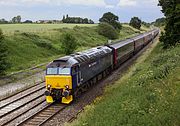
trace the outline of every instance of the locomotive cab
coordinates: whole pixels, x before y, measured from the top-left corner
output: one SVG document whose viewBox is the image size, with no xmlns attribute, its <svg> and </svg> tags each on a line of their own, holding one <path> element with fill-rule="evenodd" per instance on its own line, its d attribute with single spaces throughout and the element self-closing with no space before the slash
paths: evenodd
<svg viewBox="0 0 180 126">
<path fill-rule="evenodd" d="M 73 73 L 74 67 L 69 64 L 68 59 L 67 57 L 66 60 L 58 60 L 54 61 L 47 66 L 46 71 L 45 81 L 46 85 L 46 89 L 45 93 L 46 97 L 46 101 L 49 103 L 56 102 L 54 101 L 60 102 L 66 104 L 70 104 L 68 103 L 72 102 L 73 98 L 72 92 L 73 88 L 73 76 L 77 76 L 77 75 L 74 71 Z"/>
</svg>

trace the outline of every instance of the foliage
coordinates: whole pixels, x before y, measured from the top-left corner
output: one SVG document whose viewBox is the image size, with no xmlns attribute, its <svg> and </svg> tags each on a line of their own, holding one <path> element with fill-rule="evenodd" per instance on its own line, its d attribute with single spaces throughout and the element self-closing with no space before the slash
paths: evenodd
<svg viewBox="0 0 180 126">
<path fill-rule="evenodd" d="M 1 29 L 0 30 L 0 75 L 6 74 L 5 73 L 5 72 L 9 66 L 9 63 L 7 61 L 7 55 L 8 55 L 7 51 L 7 47 L 4 40 L 4 36 Z"/>
<path fill-rule="evenodd" d="M 9 22 L 4 19 L 0 19 L 0 24 L 9 24 L 7 23 Z"/>
<path fill-rule="evenodd" d="M 98 32 L 99 34 L 104 36 L 108 38 L 109 39 L 114 40 L 112 39 L 117 39 L 119 37 L 118 33 L 114 27 L 107 23 L 100 23 L 98 27 Z"/>
<path fill-rule="evenodd" d="M 83 24 L 94 24 L 94 21 L 90 20 L 92 19 L 84 18 L 85 19 L 78 17 L 69 17 L 67 14 L 66 19 L 64 15 L 63 14 L 63 20 L 62 18 L 63 23 L 70 23 Z"/>
<path fill-rule="evenodd" d="M 160 27 L 165 25 L 166 21 L 167 20 L 163 17 L 164 18 L 159 18 L 155 20 L 157 21 L 151 23 L 154 25 Z"/>
<path fill-rule="evenodd" d="M 21 16 L 19 15 L 17 16 L 12 18 L 12 23 L 21 23 Z"/>
<path fill-rule="evenodd" d="M 142 22 L 138 17 L 134 17 L 132 18 L 131 18 L 130 22 L 130 26 L 135 27 L 133 28 L 140 29 L 141 27 L 141 22 Z"/>
<path fill-rule="evenodd" d="M 66 34 L 62 34 L 61 38 L 62 37 L 61 43 L 62 41 L 62 49 L 64 53 L 68 55 L 69 54 L 73 53 L 77 48 L 77 42 L 75 38 L 75 37 L 68 33 L 64 33 Z"/>
<path fill-rule="evenodd" d="M 172 50 L 166 51 L 162 50 L 162 46 L 158 45 L 155 49 L 145 60 L 140 59 L 136 65 L 131 69 L 129 73 L 124 75 L 122 79 L 118 80 L 115 84 L 106 88 L 106 91 L 99 101 L 96 100 L 96 103 L 90 106 L 86 112 L 82 114 L 78 120 L 74 125 L 103 126 L 105 125 L 110 126 L 120 125 L 123 126 L 137 126 L 135 125 L 142 126 L 178 126 L 180 123 L 180 111 L 179 107 L 180 101 L 180 82 L 179 84 L 180 76 L 179 78 L 180 70 L 180 46 L 170 49 Z"/>
<path fill-rule="evenodd" d="M 159 3 L 160 6 L 162 6 L 162 11 L 166 17 L 166 20 L 165 33 L 162 34 L 160 38 L 160 41 L 163 42 L 164 46 L 164 48 L 167 48 L 171 46 L 175 46 L 178 43 L 180 43 L 180 5 L 179 0 L 160 0 Z"/>
<path fill-rule="evenodd" d="M 151 25 L 151 24 L 144 21 L 142 21 L 142 25 L 144 25 L 144 26 L 149 28 Z"/>
<path fill-rule="evenodd" d="M 33 23 L 33 21 L 29 20 L 27 20 L 22 23 Z"/>
<path fill-rule="evenodd" d="M 119 17 L 110 12 L 106 12 L 108 13 L 104 13 L 103 16 L 99 19 L 100 23 L 104 23 L 103 22 L 107 23 L 111 25 L 118 31 L 120 31 L 122 27 L 122 26 L 119 21 Z"/>
</svg>

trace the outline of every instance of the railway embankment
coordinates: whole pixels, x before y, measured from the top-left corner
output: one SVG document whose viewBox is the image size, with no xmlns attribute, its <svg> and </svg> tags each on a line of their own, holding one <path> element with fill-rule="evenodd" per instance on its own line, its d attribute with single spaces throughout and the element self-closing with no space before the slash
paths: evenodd
<svg viewBox="0 0 180 126">
<path fill-rule="evenodd" d="M 135 65 L 130 68 L 127 73 L 124 74 L 122 78 L 117 81 L 112 85 L 106 87 L 104 94 L 100 97 L 95 100 L 92 104 L 87 106 L 84 110 L 72 124 L 67 124 L 72 126 L 85 125 L 101 126 L 108 125 L 156 125 L 160 126 L 169 125 L 180 125 L 180 108 L 179 110 L 180 98 L 180 46 L 175 47 L 167 50 L 163 50 L 160 42 L 156 47 L 154 42 L 150 49 L 144 53 L 141 57 L 139 57 Z"/>
</svg>

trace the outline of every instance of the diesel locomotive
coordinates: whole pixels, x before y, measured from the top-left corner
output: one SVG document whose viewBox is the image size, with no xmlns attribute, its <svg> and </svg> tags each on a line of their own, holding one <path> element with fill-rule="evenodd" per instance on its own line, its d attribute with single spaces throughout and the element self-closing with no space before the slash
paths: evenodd
<svg viewBox="0 0 180 126">
<path fill-rule="evenodd" d="M 46 97 L 46 102 L 51 103 L 55 101 L 58 101 L 65 104 L 69 104 L 70 103 L 83 92 L 90 88 L 93 84 L 95 84 L 100 80 L 111 73 L 112 70 L 117 68 L 123 63 L 138 52 L 155 38 L 159 33 L 159 29 L 155 29 L 153 30 L 148 32 L 122 41 L 118 41 L 112 44 L 96 47 L 91 49 L 66 56 L 55 60 L 48 64 L 46 70 L 45 82 L 46 84 L 46 89 L 45 93 Z"/>
</svg>

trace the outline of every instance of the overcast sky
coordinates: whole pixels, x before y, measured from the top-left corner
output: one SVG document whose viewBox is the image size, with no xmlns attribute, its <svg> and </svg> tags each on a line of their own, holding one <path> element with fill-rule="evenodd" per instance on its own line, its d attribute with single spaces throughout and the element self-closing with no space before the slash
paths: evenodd
<svg viewBox="0 0 180 126">
<path fill-rule="evenodd" d="M 46 19 L 62 19 L 63 14 L 64 15 L 69 14 L 69 16 L 75 16 L 86 17 L 92 19 L 96 22 L 98 22 L 99 18 L 106 12 L 112 12 L 119 16 L 120 20 L 120 22 L 129 22 L 129 21 L 132 16 L 136 16 L 140 17 L 143 21 L 150 22 L 151 22 L 160 17 L 163 17 L 163 15 L 160 10 L 161 10 L 161 8 L 157 6 L 158 2 L 158 0 L 0 0 L 0 18 L 4 18 L 8 20 L 10 20 L 13 16 L 20 15 L 21 15 L 23 21 L 27 19 L 35 21 L 35 20 Z"/>
</svg>

